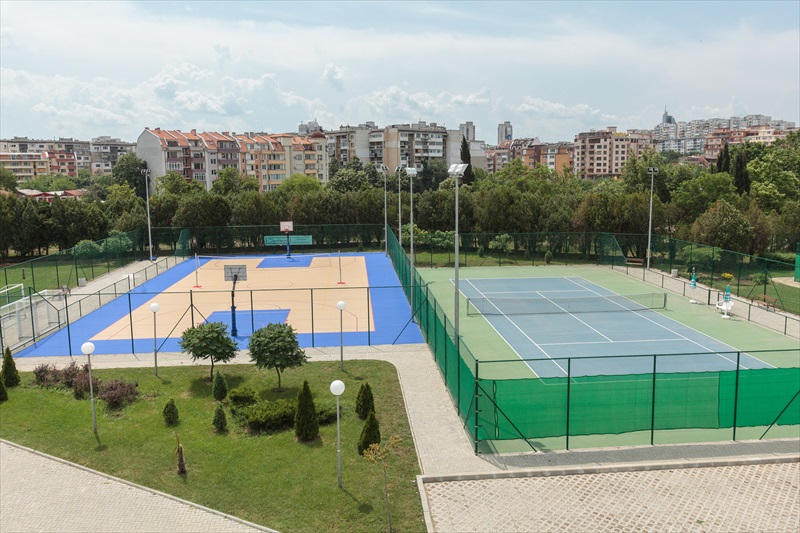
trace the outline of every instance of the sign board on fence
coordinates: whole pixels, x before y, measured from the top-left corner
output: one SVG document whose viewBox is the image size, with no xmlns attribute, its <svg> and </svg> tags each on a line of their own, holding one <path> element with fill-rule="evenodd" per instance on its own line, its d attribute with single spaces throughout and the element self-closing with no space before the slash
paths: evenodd
<svg viewBox="0 0 800 533">
<path fill-rule="evenodd" d="M 289 244 L 294 245 L 312 245 L 312 235 L 289 235 Z M 282 235 L 278 236 L 264 236 L 264 246 L 282 246 L 287 244 L 287 237 Z"/>
<path fill-rule="evenodd" d="M 224 265 L 224 281 L 234 281 L 234 277 L 236 277 L 236 281 L 247 281 L 246 265 Z"/>
</svg>

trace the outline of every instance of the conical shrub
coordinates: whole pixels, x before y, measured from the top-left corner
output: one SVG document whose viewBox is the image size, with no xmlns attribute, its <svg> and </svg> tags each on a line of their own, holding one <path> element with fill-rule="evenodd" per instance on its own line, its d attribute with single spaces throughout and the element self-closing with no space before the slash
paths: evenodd
<svg viewBox="0 0 800 533">
<path fill-rule="evenodd" d="M 368 449 L 371 444 L 379 444 L 381 440 L 380 429 L 378 421 L 375 415 L 374 411 L 370 411 L 368 415 L 361 433 L 358 444 L 358 454 L 363 455 L 364 451 Z"/>
<path fill-rule="evenodd" d="M 224 400 L 227 396 L 228 392 L 228 387 L 224 377 L 219 371 L 216 372 L 212 388 L 212 394 L 215 400 L 220 401 Z"/>
<path fill-rule="evenodd" d="M 373 395 L 369 383 L 363 383 L 361 386 L 357 395 L 356 402 L 356 413 L 360 419 L 365 420 L 370 412 L 375 410 Z"/>
<path fill-rule="evenodd" d="M 227 429 L 227 418 L 222 404 L 220 402 L 216 407 L 213 419 L 213 425 L 218 433 L 224 433 Z"/>
<path fill-rule="evenodd" d="M 15 365 L 14 359 L 13 359 L 10 348 L 6 347 L 3 358 L 2 365 L 2 369 L 0 372 L 2 374 L 2 378 L 6 387 L 12 387 L 17 386 L 20 382 L 20 377 Z"/>
<path fill-rule="evenodd" d="M 298 402 L 295 417 L 295 434 L 300 441 L 309 441 L 315 439 L 319 433 L 319 423 L 312 395 L 307 381 L 304 381 L 303 387 L 298 394 Z"/>
<path fill-rule="evenodd" d="M 170 398 L 164 408 L 162 412 L 164 419 L 165 423 L 169 426 L 177 424 L 179 420 L 179 414 L 178 409 L 173 398 Z"/>
</svg>

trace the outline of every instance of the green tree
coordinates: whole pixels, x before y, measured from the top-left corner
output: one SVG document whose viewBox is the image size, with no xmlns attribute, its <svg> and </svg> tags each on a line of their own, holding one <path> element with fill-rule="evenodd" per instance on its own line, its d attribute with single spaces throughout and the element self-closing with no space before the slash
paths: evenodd
<svg viewBox="0 0 800 533">
<path fill-rule="evenodd" d="M 215 409 L 214 415 L 212 423 L 214 427 L 218 433 L 223 433 L 227 431 L 227 419 L 225 411 L 222 404 L 218 403 Z"/>
<path fill-rule="evenodd" d="M 718 156 L 716 167 L 717 172 L 721 172 L 730 173 L 731 169 L 731 162 L 730 155 L 729 146 L 727 142 L 725 142 Z"/>
<path fill-rule="evenodd" d="M 14 231 L 12 231 L 14 220 L 16 208 L 18 201 L 15 196 L 0 194 L 0 258 L 7 259 L 10 249 L 14 240 Z"/>
<path fill-rule="evenodd" d="M 157 194 L 172 194 L 179 195 L 185 193 L 190 186 L 190 184 L 184 176 L 174 171 L 169 171 L 167 174 L 156 179 L 156 188 Z"/>
<path fill-rule="evenodd" d="M 462 164 L 467 164 L 467 167 L 462 178 L 465 185 L 469 185 L 473 184 L 475 180 L 471 163 L 471 157 L 469 148 L 469 144 L 463 135 L 460 148 L 460 160 Z"/>
<path fill-rule="evenodd" d="M 137 196 L 143 199 L 146 197 L 146 176 L 142 174 L 142 170 L 147 168 L 146 162 L 140 158 L 133 152 L 128 152 L 119 158 L 113 168 L 111 173 L 114 183 L 120 185 L 126 184 L 135 190 Z"/>
<path fill-rule="evenodd" d="M 295 415 L 295 434 L 298 440 L 305 442 L 315 439 L 319 434 L 319 423 L 313 398 L 307 381 L 304 381 L 302 389 L 299 391 L 297 401 L 297 409 Z"/>
<path fill-rule="evenodd" d="M 51 191 L 58 191 L 73 190 L 77 188 L 76 183 L 69 178 L 65 176 L 59 176 L 54 179 L 51 183 L 50 188 Z"/>
<path fill-rule="evenodd" d="M 374 398 L 369 383 L 363 383 L 359 389 L 356 400 L 356 413 L 362 420 L 366 419 L 369 413 L 375 411 L 374 402 Z"/>
<path fill-rule="evenodd" d="M 17 188 L 17 178 L 15 174 L 9 170 L 4 167 L 0 167 L 0 189 L 14 192 Z"/>
<path fill-rule="evenodd" d="M 212 362 L 209 380 L 213 380 L 214 370 L 214 363 L 219 362 L 227 362 L 235 357 L 238 349 L 237 344 L 229 333 L 227 325 L 221 322 L 207 322 L 197 326 L 189 328 L 183 332 L 179 345 L 183 352 L 190 354 L 193 360 L 208 359 Z"/>
<path fill-rule="evenodd" d="M 731 167 L 731 174 L 733 175 L 735 187 L 740 195 L 749 192 L 750 188 L 750 182 L 749 173 L 747 169 L 747 158 L 745 150 L 737 150 L 734 154 Z"/>
<path fill-rule="evenodd" d="M 700 216 L 695 222 L 692 229 L 692 236 L 695 241 L 733 251 L 745 252 L 750 241 L 753 228 L 741 212 L 725 200 L 718 200 L 711 208 Z"/>
<path fill-rule="evenodd" d="M 322 190 L 322 186 L 318 180 L 312 176 L 304 174 L 292 174 L 280 184 L 276 190 L 277 193 L 288 197 L 293 197 L 298 195 L 302 195 Z"/>
<path fill-rule="evenodd" d="M 164 419 L 166 425 L 173 426 L 177 424 L 179 420 L 179 412 L 177 407 L 173 398 L 170 398 L 162 411 L 162 415 Z"/>
<path fill-rule="evenodd" d="M 422 164 L 422 169 L 419 173 L 418 180 L 420 193 L 430 190 L 437 190 L 442 182 L 446 180 L 449 176 L 447 164 L 443 159 L 425 159 Z M 381 180 L 380 187 L 384 186 Z M 415 185 L 415 192 L 418 190 Z"/>
<path fill-rule="evenodd" d="M 360 455 L 363 455 L 366 450 L 373 444 L 380 444 L 381 438 L 379 423 L 375 415 L 374 411 L 370 411 L 361 432 L 359 439 L 357 448 Z"/>
<path fill-rule="evenodd" d="M 130 186 L 126 184 L 119 185 L 115 184 L 110 187 L 105 202 L 105 208 L 106 214 L 110 219 L 114 220 L 127 212 L 131 212 L 144 203 L 136 194 L 135 190 Z"/>
<path fill-rule="evenodd" d="M 9 347 L 6 347 L 3 358 L 2 365 L 2 380 L 5 386 L 12 387 L 19 385 L 20 381 L 20 377 Z"/>
<path fill-rule="evenodd" d="M 8 400 L 8 394 L 7 389 L 4 383 L 4 380 L 0 379 L 0 402 L 3 402 Z"/>
<path fill-rule="evenodd" d="M 256 330 L 251 337 L 249 343 L 250 358 L 258 368 L 275 369 L 278 377 L 278 390 L 281 390 L 281 374 L 286 369 L 299 367 L 307 361 L 306 353 L 299 347 L 296 333 L 290 324 L 282 323 L 272 323 L 267 326 Z"/>
<path fill-rule="evenodd" d="M 331 156 L 329 160 L 328 171 L 328 178 L 329 180 L 335 176 L 342 167 L 340 160 L 334 156 Z"/>
<path fill-rule="evenodd" d="M 673 196 L 673 203 L 682 211 L 682 220 L 691 223 L 714 203 L 720 199 L 732 200 L 735 195 L 736 191 L 732 176 L 726 172 L 712 173 L 703 172 L 697 178 L 683 182 L 677 189 Z"/>
<path fill-rule="evenodd" d="M 213 183 L 211 188 L 211 192 L 216 194 L 227 195 L 235 194 L 244 191 L 258 191 L 259 187 L 258 183 L 254 178 L 240 174 L 236 167 L 226 167 L 220 171 L 218 177 Z"/>
<path fill-rule="evenodd" d="M 350 191 L 358 191 L 371 187 L 370 179 L 366 172 L 362 170 L 354 170 L 350 168 L 346 168 L 339 171 L 334 177 L 330 179 L 327 187 L 332 190 L 343 193 Z"/>
<path fill-rule="evenodd" d="M 173 218 L 173 225 L 183 227 L 227 226 L 230 219 L 231 213 L 231 207 L 229 199 L 222 195 L 200 192 L 182 196 L 179 200 L 178 207 Z"/>
<path fill-rule="evenodd" d="M 215 374 L 212 389 L 212 395 L 214 399 L 221 402 L 225 399 L 228 393 L 228 388 L 227 383 L 223 375 L 219 371 Z"/>
</svg>

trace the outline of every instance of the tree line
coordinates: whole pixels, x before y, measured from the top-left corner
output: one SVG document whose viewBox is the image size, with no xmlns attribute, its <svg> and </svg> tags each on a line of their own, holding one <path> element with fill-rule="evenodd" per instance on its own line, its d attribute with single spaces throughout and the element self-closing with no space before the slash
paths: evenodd
<svg viewBox="0 0 800 533">
<path fill-rule="evenodd" d="M 518 158 L 493 175 L 476 168 L 459 185 L 459 224 L 461 233 L 581 232 L 648 233 L 651 166 L 659 169 L 653 180 L 653 232 L 751 254 L 792 252 L 800 237 L 800 133 L 794 132 L 770 146 L 750 142 L 724 147 L 716 164 L 707 169 L 694 165 L 675 163 L 671 155 L 648 151 L 641 157 L 630 157 L 620 177 L 588 181 L 567 171 L 554 171 L 542 166 L 527 167 Z M 397 224 L 399 193 L 404 224 L 409 220 L 409 178 L 404 172 L 381 174 L 374 166 L 355 159 L 344 166 L 332 159 L 329 182 L 323 186 L 315 177 L 295 173 L 274 190 L 259 193 L 258 182 L 232 168 L 223 169 L 210 190 L 173 172 L 155 179 L 157 191 L 149 197 L 152 227 L 246 226 L 277 225 L 280 220 L 292 220 L 297 224 L 384 224 L 384 187 L 390 228 Z M 41 176 L 19 188 L 83 187 L 90 191 L 79 201 L 57 198 L 48 204 L 0 193 L 0 257 L 25 257 L 70 248 L 83 239 L 98 240 L 114 232 L 147 228 L 144 181 L 141 172 L 147 165 L 132 152 L 121 157 L 110 176 L 80 176 L 69 183 L 61 176 Z M 414 222 L 421 231 L 454 230 L 455 184 L 442 160 L 427 162 L 414 180 Z M 0 186 L 11 191 L 17 183 L 3 170 Z"/>
</svg>

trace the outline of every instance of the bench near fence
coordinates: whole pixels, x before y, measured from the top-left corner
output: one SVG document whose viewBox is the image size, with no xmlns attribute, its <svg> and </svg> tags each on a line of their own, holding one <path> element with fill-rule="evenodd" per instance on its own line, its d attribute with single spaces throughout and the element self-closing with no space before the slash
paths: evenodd
<svg viewBox="0 0 800 533">
<path fill-rule="evenodd" d="M 633 265 L 642 266 L 644 263 L 644 259 L 640 258 L 632 257 L 626 257 L 626 262 L 631 265 Z"/>
<path fill-rule="evenodd" d="M 768 309 L 771 307 L 774 311 L 777 301 L 776 297 L 771 296 L 763 294 L 759 294 L 751 298 L 751 301 L 756 304 L 764 307 Z"/>
</svg>

